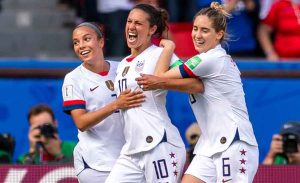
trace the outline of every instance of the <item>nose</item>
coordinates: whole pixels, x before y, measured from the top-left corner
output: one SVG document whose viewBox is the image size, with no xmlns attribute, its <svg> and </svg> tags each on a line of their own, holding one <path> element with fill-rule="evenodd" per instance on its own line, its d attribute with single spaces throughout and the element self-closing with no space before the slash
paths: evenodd
<svg viewBox="0 0 300 183">
<path fill-rule="evenodd" d="M 79 44 L 79 48 L 81 49 L 85 47 L 85 45 L 84 41 L 80 41 Z"/>
<path fill-rule="evenodd" d="M 130 22 L 128 22 L 127 25 L 128 29 L 130 30 L 134 29 L 134 23 Z"/>
<path fill-rule="evenodd" d="M 195 32 L 195 37 L 197 38 L 201 38 L 202 37 L 201 30 L 200 32 L 199 30 Z"/>
</svg>

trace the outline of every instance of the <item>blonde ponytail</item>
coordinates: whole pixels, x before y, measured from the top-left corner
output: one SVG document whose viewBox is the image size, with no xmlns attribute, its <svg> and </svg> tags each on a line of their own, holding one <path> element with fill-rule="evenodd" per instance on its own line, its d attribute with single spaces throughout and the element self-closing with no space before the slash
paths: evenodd
<svg viewBox="0 0 300 183">
<path fill-rule="evenodd" d="M 225 9 L 224 6 L 223 6 L 217 2 L 211 2 L 210 7 L 211 8 L 217 11 L 218 11 L 226 17 L 231 17 L 231 13 L 230 15 Z"/>
</svg>

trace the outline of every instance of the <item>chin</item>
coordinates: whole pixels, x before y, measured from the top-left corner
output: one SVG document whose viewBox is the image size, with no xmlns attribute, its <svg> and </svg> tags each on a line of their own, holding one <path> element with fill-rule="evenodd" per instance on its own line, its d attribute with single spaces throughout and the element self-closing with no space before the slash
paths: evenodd
<svg viewBox="0 0 300 183">
<path fill-rule="evenodd" d="M 204 50 L 200 48 L 196 47 L 195 50 L 199 53 L 203 52 Z"/>
</svg>

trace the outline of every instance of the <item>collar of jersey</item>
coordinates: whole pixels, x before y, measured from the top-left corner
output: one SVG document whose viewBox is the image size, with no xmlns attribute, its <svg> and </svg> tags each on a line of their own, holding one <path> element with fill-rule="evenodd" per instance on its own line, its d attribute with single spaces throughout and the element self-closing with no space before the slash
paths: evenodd
<svg viewBox="0 0 300 183">
<path fill-rule="evenodd" d="M 128 62 L 130 62 L 135 58 L 137 57 L 130 57 L 126 58 L 127 63 Z"/>
<path fill-rule="evenodd" d="M 152 48 L 158 47 L 156 46 L 152 44 L 153 45 L 151 45 L 138 55 L 136 57 L 128 56 L 126 59 L 127 62 L 131 62 L 132 61 L 137 57 L 143 54 L 148 53 L 146 52 L 150 49 L 154 49 Z"/>
</svg>

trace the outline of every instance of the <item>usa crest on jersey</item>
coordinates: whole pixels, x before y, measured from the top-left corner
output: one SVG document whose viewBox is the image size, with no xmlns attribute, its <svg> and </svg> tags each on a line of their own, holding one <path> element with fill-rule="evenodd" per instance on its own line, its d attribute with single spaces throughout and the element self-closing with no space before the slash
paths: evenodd
<svg viewBox="0 0 300 183">
<path fill-rule="evenodd" d="M 123 77 L 128 73 L 130 66 L 126 66 L 123 71 L 122 74 Z"/>
<path fill-rule="evenodd" d="M 144 66 L 145 60 L 138 60 L 136 65 L 135 70 L 137 72 L 141 72 L 143 70 Z"/>
<path fill-rule="evenodd" d="M 108 89 L 111 89 L 109 90 L 114 91 L 114 82 L 113 84 L 112 80 L 109 80 L 105 81 L 105 83 Z"/>
</svg>

